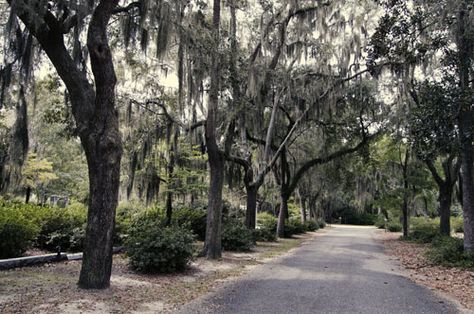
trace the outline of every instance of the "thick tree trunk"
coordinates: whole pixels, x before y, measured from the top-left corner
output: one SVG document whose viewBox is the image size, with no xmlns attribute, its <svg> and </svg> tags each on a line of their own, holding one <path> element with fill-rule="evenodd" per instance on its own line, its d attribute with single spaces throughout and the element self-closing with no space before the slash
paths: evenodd
<svg viewBox="0 0 474 314">
<path fill-rule="evenodd" d="M 102 0 L 95 10 L 89 25 L 87 44 L 90 56 L 92 70 L 95 80 L 96 91 L 93 115 L 88 117 L 88 128 L 79 131 L 87 159 L 89 170 L 90 197 L 82 266 L 78 285 L 82 288 L 91 289 L 101 289 L 109 287 L 112 264 L 112 251 L 115 220 L 115 212 L 118 201 L 118 196 L 120 181 L 120 165 L 122 153 L 122 146 L 119 125 L 118 113 L 115 108 L 115 92 L 116 78 L 110 49 L 107 36 L 107 25 L 113 10 L 117 6 L 118 0 Z M 81 121 L 84 125 L 87 121 Z"/>
<path fill-rule="evenodd" d="M 206 145 L 209 159 L 210 173 L 210 183 L 208 200 L 206 237 L 203 252 L 208 259 L 219 259 L 222 253 L 221 240 L 222 194 L 224 180 L 224 159 L 220 151 L 217 143 L 216 128 L 218 109 L 219 91 L 219 74 L 220 70 L 218 49 L 220 38 L 219 30 L 220 26 L 220 0 L 214 0 L 213 9 L 213 38 L 215 47 L 212 56 L 212 63 L 209 101 L 207 118 L 205 128 Z"/>
<path fill-rule="evenodd" d="M 89 24 L 87 38 L 87 43 L 92 71 L 95 83 L 95 90 L 89 81 L 86 72 L 78 67 L 66 48 L 64 41 L 64 32 L 51 13 L 43 24 L 36 15 L 42 8 L 32 9 L 23 3 L 16 6 L 18 15 L 31 33 L 35 36 L 65 84 L 71 97 L 72 111 L 86 156 L 88 165 L 90 197 L 82 266 L 79 281 L 79 287 L 90 289 L 100 289 L 109 287 L 112 262 L 112 243 L 114 227 L 115 211 L 118 201 L 118 194 L 120 179 L 120 164 L 122 152 L 121 139 L 119 131 L 118 113 L 115 109 L 115 91 L 116 79 L 111 52 L 108 44 L 107 31 L 107 26 L 113 12 L 119 1 L 115 0 L 101 0 L 95 9 Z"/>
<path fill-rule="evenodd" d="M 464 228 L 464 250 L 470 252 L 474 252 L 474 187 L 473 164 L 474 161 L 473 154 L 472 144 L 468 143 L 464 143 L 464 147 L 461 153 L 462 162 L 462 166 L 463 206 Z"/>
<path fill-rule="evenodd" d="M 440 210 L 440 232 L 441 234 L 449 236 L 451 232 L 450 223 L 450 212 L 452 200 L 452 188 L 448 186 L 443 186 L 445 187 L 440 188 L 439 202 Z"/>
<path fill-rule="evenodd" d="M 220 154 L 217 155 L 209 153 L 210 175 L 210 184 L 208 200 L 207 220 L 204 253 L 208 259 L 220 259 L 222 252 L 221 241 L 222 207 L 222 195 L 224 172 L 224 161 Z"/>
<path fill-rule="evenodd" d="M 471 77 L 470 75 L 473 57 L 472 58 L 473 48 L 472 37 L 469 31 L 469 1 L 461 1 L 459 5 L 456 35 L 456 42 L 458 50 L 458 71 L 460 88 L 462 96 L 459 108 L 459 133 L 461 148 L 462 189 L 464 225 L 464 250 L 468 252 L 474 252 L 474 172 L 473 174 L 474 151 L 472 143 L 472 130 L 474 119 L 472 105 L 470 98 L 471 90 Z"/>
<path fill-rule="evenodd" d="M 89 289 L 103 289 L 109 287 L 112 264 L 112 254 L 115 219 L 115 211 L 118 201 L 118 195 L 120 179 L 121 139 L 118 130 L 118 118 L 114 115 L 103 124 L 104 129 L 92 136 L 93 142 L 89 142 L 85 148 L 89 168 L 90 196 L 83 260 L 79 281 L 79 287 Z"/>
<path fill-rule="evenodd" d="M 247 206 L 246 211 L 245 224 L 248 229 L 255 229 L 256 225 L 256 221 L 257 201 L 258 189 L 256 186 L 252 185 L 253 186 L 246 186 L 247 198 Z"/>
<path fill-rule="evenodd" d="M 277 236 L 281 238 L 283 238 L 285 234 L 285 221 L 288 215 L 288 196 L 282 193 L 280 197 L 280 202 L 281 200 L 278 219 L 277 230 Z"/>
</svg>

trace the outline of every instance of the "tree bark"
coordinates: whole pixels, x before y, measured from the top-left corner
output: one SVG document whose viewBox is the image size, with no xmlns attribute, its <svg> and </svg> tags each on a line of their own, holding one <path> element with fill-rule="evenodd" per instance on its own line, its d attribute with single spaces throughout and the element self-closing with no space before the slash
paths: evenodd
<svg viewBox="0 0 474 314">
<path fill-rule="evenodd" d="M 116 78 L 110 49 L 107 36 L 107 24 L 119 0 L 101 0 L 95 9 L 89 24 L 87 39 L 87 43 L 95 85 L 95 90 L 87 78 L 87 74 L 77 66 L 66 48 L 64 41 L 64 31 L 60 26 L 60 22 L 46 7 L 44 16 L 39 16 L 35 10 L 30 10 L 28 6 L 44 4 L 16 1 L 16 12 L 31 33 L 35 36 L 65 84 L 71 98 L 72 112 L 76 122 L 77 130 L 84 149 L 88 165 L 90 197 L 82 266 L 78 285 L 82 288 L 91 289 L 109 288 L 112 262 L 112 250 L 115 216 L 115 211 L 118 201 L 122 147 L 119 125 L 118 114 L 115 108 L 115 92 Z M 11 4 L 13 0 L 7 0 Z"/>
<path fill-rule="evenodd" d="M 298 188 L 297 190 L 296 188 L 297 195 L 299 199 L 300 209 L 301 218 L 301 222 L 304 224 L 306 222 L 307 218 L 306 201 L 306 199 L 302 197 L 301 193 Z"/>
<path fill-rule="evenodd" d="M 450 221 L 450 215 L 452 199 L 452 188 L 448 184 L 440 188 L 439 194 L 440 214 L 440 232 L 441 234 L 449 236 L 451 232 Z"/>
<path fill-rule="evenodd" d="M 28 186 L 26 189 L 25 202 L 25 204 L 29 204 L 30 199 L 31 195 L 31 191 L 32 191 L 31 187 Z"/>
<path fill-rule="evenodd" d="M 285 194 L 281 194 L 280 197 L 280 206 L 278 219 L 277 230 L 277 236 L 281 238 L 283 238 L 285 234 L 285 221 L 288 215 L 288 199 L 289 197 Z"/>
<path fill-rule="evenodd" d="M 444 235 L 450 235 L 450 216 L 453 193 L 455 184 L 457 180 L 460 166 L 459 161 L 457 161 L 453 164 L 454 158 L 455 160 L 455 155 L 450 155 L 442 164 L 445 178 L 444 181 L 438 173 L 436 167 L 432 161 L 425 161 L 434 179 L 438 186 L 439 194 L 439 199 L 438 197 L 440 212 L 440 233 Z"/>
<path fill-rule="evenodd" d="M 219 32 L 220 24 L 220 0 L 214 0 L 213 13 L 213 40 L 215 45 L 212 55 L 212 61 L 209 103 L 205 131 L 206 145 L 209 159 L 210 173 L 210 182 L 207 215 L 207 225 L 205 242 L 203 252 L 208 259 L 218 259 L 222 256 L 221 239 L 222 199 L 222 192 L 224 180 L 224 159 L 220 151 L 217 143 L 216 128 L 216 123 L 218 111 L 219 89 L 219 74 L 220 70 L 218 49 L 220 38 Z"/>
<path fill-rule="evenodd" d="M 246 186 L 247 198 L 247 203 L 246 201 L 247 206 L 246 211 L 245 224 L 247 228 L 252 230 L 255 229 L 256 225 L 257 202 L 258 189 L 256 186 L 252 185 L 253 186 Z"/>
<path fill-rule="evenodd" d="M 409 154 L 409 150 L 410 149 L 406 148 L 404 161 L 403 161 L 402 165 L 403 169 L 402 168 L 403 180 L 403 194 L 402 215 L 403 237 L 408 237 L 409 231 L 409 223 L 408 196 L 409 190 L 408 173 L 408 165 L 410 156 Z"/>
<path fill-rule="evenodd" d="M 474 148 L 472 143 L 473 111 L 470 100 L 471 88 L 471 79 L 470 74 L 472 63 L 473 44 L 471 41 L 471 35 L 468 28 L 469 22 L 469 14 L 468 1 L 461 1 L 458 10 L 458 17 L 456 35 L 456 43 L 458 50 L 458 70 L 460 90 L 462 94 L 459 109 L 459 133 L 461 149 L 462 189 L 462 198 L 464 222 L 464 250 L 467 252 L 474 252 L 474 171 L 473 167 L 474 157 Z"/>
<path fill-rule="evenodd" d="M 81 137 L 89 167 L 90 195 L 89 208 L 83 259 L 79 282 L 79 287 L 89 289 L 101 289 L 109 287 L 112 264 L 113 239 L 115 220 L 115 211 L 117 206 L 120 181 L 120 166 L 122 151 L 121 136 L 119 130 L 118 114 L 115 108 L 115 92 L 116 78 L 110 49 L 107 36 L 107 25 L 112 13 L 118 2 L 117 0 L 102 0 L 94 11 L 89 27 L 87 43 L 96 87 L 96 95 L 94 105 L 94 114 L 91 118 L 90 129 L 82 132 Z"/>
</svg>

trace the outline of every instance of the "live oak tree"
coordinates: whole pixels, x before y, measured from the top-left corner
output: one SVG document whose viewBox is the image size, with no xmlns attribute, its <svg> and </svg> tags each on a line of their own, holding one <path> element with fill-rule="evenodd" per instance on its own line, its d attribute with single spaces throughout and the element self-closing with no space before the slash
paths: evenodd
<svg viewBox="0 0 474 314">
<path fill-rule="evenodd" d="M 409 118 L 410 136 L 414 151 L 418 158 L 425 162 L 427 167 L 430 171 L 438 187 L 439 193 L 440 233 L 449 236 L 451 233 L 450 223 L 451 207 L 455 185 L 458 179 L 460 167 L 459 152 L 459 145 L 457 145 L 456 110 L 456 99 L 457 87 L 449 84 L 452 80 L 447 79 L 442 83 L 433 83 L 425 82 L 415 87 L 411 93 L 416 104 L 411 113 L 411 117 Z"/>
<path fill-rule="evenodd" d="M 79 281 L 79 287 L 100 289 L 109 287 L 112 262 L 112 240 L 114 229 L 115 209 L 117 205 L 120 179 L 120 166 L 122 147 L 115 101 L 115 90 L 116 80 L 107 33 L 108 22 L 118 4 L 118 0 L 102 0 L 96 6 L 93 1 L 79 6 L 66 2 L 57 3 L 51 6 L 42 1 L 20 1 L 10 0 L 12 18 L 19 17 L 30 34 L 34 36 L 62 79 L 68 91 L 78 133 L 86 154 L 89 171 L 90 192 L 89 209 L 83 260 Z M 71 32 L 80 33 L 90 11 L 92 15 L 88 21 L 87 46 L 94 80 L 94 84 L 89 81 L 86 68 L 82 66 L 82 55 L 77 49 L 81 50 L 82 46 L 76 46 L 75 55 L 70 54 L 65 42 L 65 36 Z M 80 40 L 77 34 L 76 41 Z"/>
<path fill-rule="evenodd" d="M 471 68 L 474 56 L 474 44 L 472 10 L 471 2 L 465 0 L 447 1 L 381 1 L 385 8 L 385 14 L 380 21 L 378 29 L 372 39 L 372 44 L 369 53 L 369 64 L 375 64 L 389 60 L 393 64 L 392 71 L 399 76 L 405 77 L 405 83 L 409 83 L 417 65 L 437 66 L 432 57 L 438 53 L 444 59 L 445 65 L 454 76 L 458 92 L 457 114 L 458 138 L 460 149 L 463 207 L 465 236 L 464 237 L 464 250 L 469 251 L 474 251 L 474 188 L 473 165 L 472 122 L 473 110 L 471 105 L 472 101 L 473 83 Z"/>
</svg>

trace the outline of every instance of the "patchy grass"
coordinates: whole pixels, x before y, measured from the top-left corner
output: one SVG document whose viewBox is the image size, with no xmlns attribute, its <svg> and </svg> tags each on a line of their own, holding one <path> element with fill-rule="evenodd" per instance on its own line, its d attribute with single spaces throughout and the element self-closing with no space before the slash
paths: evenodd
<svg viewBox="0 0 474 314">
<path fill-rule="evenodd" d="M 382 241 L 388 254 L 394 256 L 402 265 L 408 271 L 410 279 L 417 283 L 427 286 L 430 288 L 446 294 L 455 299 L 470 310 L 474 310 L 474 271 L 455 267 L 445 267 L 433 264 L 426 258 L 426 254 L 430 247 L 429 244 L 422 244 L 404 241 L 400 240 L 400 233 L 389 233 L 379 232 L 379 237 Z"/>
<path fill-rule="evenodd" d="M 114 256 L 113 274 L 111 280 L 111 287 L 104 291 L 89 291 L 78 289 L 76 285 L 81 265 L 80 261 L 73 261 L 55 264 L 47 264 L 43 266 L 10 270 L 0 272 L 0 313 L 42 313 L 46 314 L 63 313 L 92 313 L 96 314 L 107 313 L 171 313 L 181 306 L 204 294 L 214 291 L 226 282 L 242 275 L 258 265 L 262 264 L 299 246 L 305 241 L 315 236 L 316 233 L 309 233 L 290 239 L 282 239 L 274 243 L 258 243 L 253 251 L 244 253 L 224 252 L 222 260 L 216 261 L 209 261 L 203 258 L 198 258 L 182 273 L 170 275 L 146 275 L 133 272 L 128 265 L 128 258 L 124 255 L 118 255 Z"/>
</svg>

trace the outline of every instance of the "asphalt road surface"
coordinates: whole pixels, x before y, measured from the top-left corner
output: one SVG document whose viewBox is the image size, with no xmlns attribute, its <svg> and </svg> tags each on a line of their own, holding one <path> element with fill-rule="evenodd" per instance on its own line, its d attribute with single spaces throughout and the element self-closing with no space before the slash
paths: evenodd
<svg viewBox="0 0 474 314">
<path fill-rule="evenodd" d="M 242 278 L 225 286 L 218 292 L 197 300 L 182 309 L 180 313 L 272 313 L 416 313 L 459 313 L 455 305 L 430 291 L 429 289 L 412 282 L 401 274 L 397 266 L 383 252 L 382 246 L 374 240 L 375 229 L 369 227 L 337 226 L 328 230 L 326 234 L 314 238 L 292 253 L 273 262 L 260 266 Z"/>
</svg>

